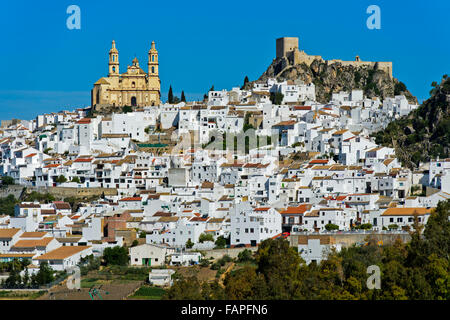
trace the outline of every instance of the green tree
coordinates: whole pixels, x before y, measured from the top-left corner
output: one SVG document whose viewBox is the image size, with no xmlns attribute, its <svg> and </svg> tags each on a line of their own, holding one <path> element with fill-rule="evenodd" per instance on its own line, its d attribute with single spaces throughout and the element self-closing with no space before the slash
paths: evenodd
<svg viewBox="0 0 450 320">
<path fill-rule="evenodd" d="M 131 247 L 135 247 L 135 246 L 139 245 L 139 242 L 136 238 L 135 241 L 134 239 L 131 245 Z"/>
<path fill-rule="evenodd" d="M 335 224 L 329 223 L 325 225 L 325 229 L 328 231 L 339 230 L 339 226 Z"/>
<path fill-rule="evenodd" d="M 161 299 L 172 300 L 204 300 L 204 296 L 202 294 L 202 287 L 200 281 L 196 277 L 192 276 L 187 278 L 181 277 L 177 279 L 169 290 L 168 289 Z"/>
<path fill-rule="evenodd" d="M 235 271 L 235 272 L 227 274 L 224 281 L 226 297 L 227 299 L 236 300 L 241 300 L 266 299 L 269 297 L 268 294 L 269 289 L 267 286 L 266 281 L 263 274 L 258 273 L 254 267 L 246 266 L 243 268 Z"/>
<path fill-rule="evenodd" d="M 238 262 L 248 262 L 253 260 L 252 257 L 252 252 L 250 250 L 246 249 L 244 249 L 244 250 L 238 253 Z"/>
<path fill-rule="evenodd" d="M 46 261 L 44 261 L 40 263 L 39 271 L 36 274 L 32 276 L 31 280 L 33 285 L 38 286 L 40 286 L 48 284 L 54 281 L 54 272 L 51 267 L 50 267 Z"/>
<path fill-rule="evenodd" d="M 4 198 L 0 198 L 0 212 L 11 216 L 14 216 L 15 209 L 15 205 L 19 202 L 12 194 L 9 194 L 8 196 Z"/>
<path fill-rule="evenodd" d="M 289 246 L 289 242 L 285 239 L 277 238 L 276 240 L 268 239 L 261 242 L 255 255 L 257 266 L 258 264 L 257 272 L 263 274 L 269 291 L 269 297 L 272 299 L 292 299 L 298 296 L 299 282 L 299 272 L 301 259 L 295 249 Z"/>
<path fill-rule="evenodd" d="M 67 178 L 63 175 L 61 175 L 57 177 L 55 181 L 55 182 L 60 184 L 63 183 L 67 182 Z"/>
<path fill-rule="evenodd" d="M 280 92 L 275 92 L 277 93 L 271 92 L 270 95 L 270 100 L 272 103 L 273 104 L 277 105 L 281 105 L 282 101 L 283 101 L 284 95 Z"/>
<path fill-rule="evenodd" d="M 181 102 L 186 102 L 186 99 L 184 91 L 182 91 L 181 94 Z"/>
<path fill-rule="evenodd" d="M 124 266 L 128 264 L 128 252 L 126 248 L 120 246 L 116 246 L 111 248 L 106 248 L 103 253 L 103 258 L 107 266 L 108 265 L 117 265 Z"/>
<path fill-rule="evenodd" d="M 249 80 L 248 76 L 245 76 L 243 86 L 242 85 L 241 90 L 245 88 L 245 87 L 249 81 Z"/>
<path fill-rule="evenodd" d="M 216 239 L 215 244 L 216 248 L 221 249 L 226 247 L 226 239 L 222 236 L 220 236 Z"/>
<path fill-rule="evenodd" d="M 80 181 L 79 177 L 75 177 L 77 176 L 73 177 L 72 178 L 71 182 L 78 183 L 80 183 Z"/>
<path fill-rule="evenodd" d="M 174 100 L 173 91 L 171 85 L 170 86 L 168 94 L 168 103 L 171 104 L 172 104 Z"/>
<path fill-rule="evenodd" d="M 200 234 L 199 238 L 199 242 L 202 243 L 206 241 L 214 241 L 214 238 L 212 234 L 209 233 L 205 234 L 207 233 L 204 233 Z"/>
<path fill-rule="evenodd" d="M 187 249 L 188 248 L 189 249 L 193 247 L 194 243 L 190 240 L 192 239 L 188 239 L 185 245 Z"/>
<path fill-rule="evenodd" d="M 15 184 L 14 180 L 15 179 L 9 176 L 2 176 L 1 179 L 2 185 L 11 185 Z"/>
<path fill-rule="evenodd" d="M 122 113 L 128 113 L 133 111 L 131 106 L 123 106 L 122 109 Z"/>
</svg>

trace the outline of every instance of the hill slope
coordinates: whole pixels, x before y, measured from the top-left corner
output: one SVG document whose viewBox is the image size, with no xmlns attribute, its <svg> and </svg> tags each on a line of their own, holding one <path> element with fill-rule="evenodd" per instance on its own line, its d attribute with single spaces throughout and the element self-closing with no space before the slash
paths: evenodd
<svg viewBox="0 0 450 320">
<path fill-rule="evenodd" d="M 450 78 L 444 76 L 440 84 L 433 82 L 433 88 L 430 93 L 430 98 L 423 103 L 419 108 L 402 118 L 394 121 L 389 124 L 386 129 L 378 132 L 374 135 L 378 144 L 394 147 L 397 155 L 404 165 L 413 168 L 417 166 L 420 161 L 427 161 L 438 156 L 442 158 L 448 158 L 450 147 Z"/>
<path fill-rule="evenodd" d="M 396 79 L 391 79 L 389 75 L 385 72 L 376 68 L 364 67 L 344 66 L 340 63 L 328 64 L 319 60 L 313 61 L 309 67 L 305 64 L 292 65 L 285 57 L 274 59 L 272 63 L 258 80 L 265 80 L 268 78 L 276 78 L 280 81 L 289 80 L 302 80 L 305 84 L 314 83 L 316 87 L 316 100 L 322 103 L 328 103 L 333 92 L 346 91 L 350 91 L 353 89 L 362 89 L 367 97 L 371 98 L 377 96 L 384 98 L 384 97 L 404 94 L 411 103 L 417 103 L 417 99 L 409 92 L 404 84 Z M 251 85 L 251 82 L 246 85 Z"/>
</svg>

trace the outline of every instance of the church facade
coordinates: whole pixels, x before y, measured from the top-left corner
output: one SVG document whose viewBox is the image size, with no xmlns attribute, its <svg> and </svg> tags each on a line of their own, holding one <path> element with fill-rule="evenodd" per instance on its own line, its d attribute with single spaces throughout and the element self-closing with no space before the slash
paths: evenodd
<svg viewBox="0 0 450 320">
<path fill-rule="evenodd" d="M 109 72 L 107 77 L 102 77 L 95 83 L 91 93 L 91 106 L 97 110 L 107 106 L 125 106 L 138 107 L 160 105 L 160 87 L 158 55 L 154 40 L 151 44 L 151 48 L 148 53 L 148 72 L 145 72 L 139 65 L 138 59 L 134 58 L 131 66 L 128 66 L 125 73 L 120 74 L 119 69 L 119 54 L 113 39 L 111 49 L 109 52 Z"/>
</svg>

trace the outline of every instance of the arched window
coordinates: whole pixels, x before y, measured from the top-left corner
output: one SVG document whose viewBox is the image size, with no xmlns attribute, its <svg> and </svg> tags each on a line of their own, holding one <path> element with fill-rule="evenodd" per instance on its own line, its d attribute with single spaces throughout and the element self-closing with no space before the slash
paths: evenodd
<svg viewBox="0 0 450 320">
<path fill-rule="evenodd" d="M 152 55 L 152 62 L 154 62 L 154 59 L 155 57 L 156 56 Z"/>
<path fill-rule="evenodd" d="M 113 55 L 112 58 L 113 61 L 115 61 L 115 55 Z"/>
<path fill-rule="evenodd" d="M 155 73 L 155 67 L 152 66 L 152 73 Z"/>
<path fill-rule="evenodd" d="M 113 68 L 112 69 L 114 73 L 116 71 L 116 69 L 113 65 Z"/>
<path fill-rule="evenodd" d="M 132 88 L 135 88 L 135 82 L 133 80 L 132 84 Z"/>
</svg>

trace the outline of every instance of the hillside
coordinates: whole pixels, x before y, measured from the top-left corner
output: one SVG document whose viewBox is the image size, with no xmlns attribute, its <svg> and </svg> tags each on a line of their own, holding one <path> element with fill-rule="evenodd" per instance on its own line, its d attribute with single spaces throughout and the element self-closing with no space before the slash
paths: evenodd
<svg viewBox="0 0 450 320">
<path fill-rule="evenodd" d="M 280 81 L 289 80 L 302 80 L 305 84 L 314 83 L 316 87 L 316 100 L 322 103 L 328 103 L 333 92 L 346 91 L 350 91 L 353 89 L 362 89 L 367 97 L 371 98 L 377 96 L 384 98 L 385 97 L 404 94 L 411 103 L 417 103 L 417 99 L 409 92 L 404 84 L 396 79 L 391 79 L 389 75 L 385 72 L 376 68 L 364 67 L 345 66 L 340 63 L 329 64 L 318 60 L 313 61 L 310 66 L 303 63 L 295 65 L 290 64 L 286 58 L 276 58 L 258 80 L 264 81 L 268 78 L 276 78 Z M 249 82 L 247 86 L 252 85 Z"/>
<path fill-rule="evenodd" d="M 397 155 L 404 165 L 413 168 L 417 166 L 420 161 L 427 161 L 438 156 L 442 158 L 449 158 L 450 136 L 450 79 L 445 75 L 440 84 L 433 82 L 430 94 L 430 98 L 423 103 L 420 107 L 408 115 L 389 124 L 386 129 L 378 132 L 374 135 L 378 144 L 394 147 Z"/>
</svg>

